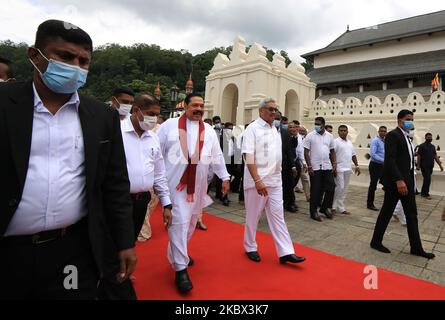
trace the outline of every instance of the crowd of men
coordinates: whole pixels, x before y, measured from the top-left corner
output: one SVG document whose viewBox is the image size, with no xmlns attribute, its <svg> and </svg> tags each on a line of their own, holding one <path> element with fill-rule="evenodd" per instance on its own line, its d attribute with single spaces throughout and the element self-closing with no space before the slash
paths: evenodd
<svg viewBox="0 0 445 320">
<path fill-rule="evenodd" d="M 33 80 L 26 83 L 11 81 L 12 75 L 1 70 L 4 84 L 0 84 L 0 135 L 8 138 L 0 141 L 3 159 L 0 199 L 0 252 L 2 259 L 0 270 L 6 276 L 0 288 L 0 299 L 137 299 L 131 277 L 137 262 L 134 242 L 148 240 L 151 235 L 150 216 L 159 201 L 163 211 L 163 221 L 168 234 L 167 257 L 175 273 L 175 283 L 180 293 L 185 294 L 194 288 L 187 269 L 195 264 L 187 249 L 196 227 L 207 229 L 202 220 L 202 211 L 212 203 L 208 186 L 213 184 L 217 198 L 226 206 L 230 206 L 228 191 L 236 192 L 247 210 L 243 245 L 247 258 L 258 263 L 261 259 L 256 241 L 256 233 L 260 216 L 265 211 L 280 263 L 302 263 L 306 258 L 297 256 L 284 217 L 284 212 L 297 213 L 296 192 L 303 193 L 310 206 L 310 218 L 321 223 L 320 213 L 330 220 L 337 214 L 351 214 L 345 207 L 345 198 L 351 175 L 361 173 L 353 144 L 348 138 L 348 126 L 338 126 L 338 138 L 334 139 L 331 126 L 321 117 L 315 118 L 313 131 L 282 116 L 275 100 L 269 97 L 260 102 L 258 118 L 247 125 L 241 135 L 235 137 L 233 124 L 217 116 L 204 120 L 204 99 L 199 94 L 191 93 L 184 99 L 185 111 L 179 118 L 161 119 L 159 101 L 148 93 L 136 96 L 130 88 L 117 88 L 107 105 L 76 93 L 86 82 L 93 49 L 91 37 L 80 28 L 55 20 L 47 20 L 37 30 L 35 45 L 28 49 L 29 62 L 34 66 Z M 404 210 L 412 254 L 432 259 L 434 254 L 423 251 L 419 233 L 415 197 L 415 170 L 420 169 L 425 177 L 421 195 L 429 200 L 429 185 L 435 160 L 443 170 L 431 141 L 431 134 L 426 134 L 426 142 L 415 151 L 410 138 L 414 125 L 412 112 L 403 109 L 398 115 L 398 127 L 389 133 L 383 126 L 371 144 L 370 183 L 367 208 L 375 211 L 374 194 L 379 180 L 385 187 L 385 197 L 370 246 L 384 253 L 390 252 L 383 244 L 383 235 L 399 201 Z M 65 269 L 67 265 L 76 266 L 78 275 L 77 290 L 67 290 L 65 284 Z"/>
</svg>

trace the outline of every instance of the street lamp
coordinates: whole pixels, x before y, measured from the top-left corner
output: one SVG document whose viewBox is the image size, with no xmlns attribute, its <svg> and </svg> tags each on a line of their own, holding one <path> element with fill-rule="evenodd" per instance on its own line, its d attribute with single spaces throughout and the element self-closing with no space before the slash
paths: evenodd
<svg viewBox="0 0 445 320">
<path fill-rule="evenodd" d="M 179 95 L 179 88 L 175 85 L 173 85 L 170 92 L 171 104 L 171 108 L 172 108 L 171 112 L 173 113 L 175 110 Z"/>
</svg>

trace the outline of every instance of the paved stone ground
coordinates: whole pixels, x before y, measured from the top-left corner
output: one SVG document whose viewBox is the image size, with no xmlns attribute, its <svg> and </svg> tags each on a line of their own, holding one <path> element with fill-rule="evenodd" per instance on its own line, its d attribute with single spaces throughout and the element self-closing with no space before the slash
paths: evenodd
<svg viewBox="0 0 445 320">
<path fill-rule="evenodd" d="M 387 230 L 383 243 L 391 250 L 391 254 L 384 254 L 370 248 L 369 245 L 378 213 L 366 209 L 367 188 L 350 186 L 346 199 L 346 209 L 353 214 L 347 216 L 337 214 L 332 221 L 324 218 L 322 223 L 310 219 L 308 209 L 309 205 L 302 194 L 296 194 L 299 213 L 293 213 L 285 212 L 285 219 L 293 241 L 297 243 L 336 255 L 421 279 L 445 286 L 445 222 L 441 220 L 442 213 L 445 206 L 445 197 L 433 196 L 433 200 L 426 200 L 418 196 L 417 201 L 419 216 L 419 225 L 421 236 L 425 250 L 436 254 L 436 258 L 432 260 L 409 255 L 410 248 L 406 228 L 396 221 L 392 220 Z M 211 207 L 207 208 L 206 212 L 237 223 L 244 224 L 245 218 L 244 206 L 238 202 L 238 194 L 230 194 L 231 203 L 229 207 L 223 206 L 220 200 L 216 200 Z M 259 230 L 270 233 L 264 214 L 259 223 Z M 383 200 L 383 191 L 377 190 L 375 205 L 381 207 Z"/>
</svg>

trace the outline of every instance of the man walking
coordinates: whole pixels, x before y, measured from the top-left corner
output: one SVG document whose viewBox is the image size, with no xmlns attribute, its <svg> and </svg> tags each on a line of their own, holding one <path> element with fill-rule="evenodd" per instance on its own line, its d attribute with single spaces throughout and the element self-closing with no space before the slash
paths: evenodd
<svg viewBox="0 0 445 320">
<path fill-rule="evenodd" d="M 378 132 L 378 136 L 374 138 L 371 142 L 370 151 L 371 158 L 369 166 L 370 180 L 370 184 L 368 189 L 367 204 L 367 209 L 374 211 L 378 211 L 374 204 L 375 194 L 376 189 L 379 181 L 382 175 L 383 169 L 383 165 L 385 157 L 385 148 L 384 143 L 387 130 L 386 126 L 381 126 Z"/>
<path fill-rule="evenodd" d="M 406 218 L 409 240 L 411 248 L 411 254 L 431 259 L 436 256 L 432 253 L 428 253 L 424 251 L 422 245 L 418 227 L 417 209 L 415 195 L 415 179 L 414 175 L 415 167 L 414 165 L 415 159 L 414 149 L 409 138 L 409 132 L 414 129 L 413 118 L 413 113 L 408 110 L 401 110 L 398 115 L 398 127 L 390 132 L 385 139 L 385 162 L 382 178 L 382 182 L 385 188 L 385 193 L 383 205 L 378 217 L 371 243 L 370 244 L 372 248 L 385 253 L 390 253 L 389 249 L 385 247 L 382 243 L 385 232 L 394 212 L 397 202 L 401 200 L 403 208 Z"/>
<path fill-rule="evenodd" d="M 304 148 L 304 154 L 308 168 L 308 172 L 310 176 L 311 185 L 310 206 L 310 215 L 312 219 L 321 222 L 322 220 L 318 213 L 318 207 L 321 195 L 325 193 L 323 201 L 321 205 L 320 212 L 325 214 L 328 219 L 332 219 L 333 217 L 331 210 L 333 202 L 335 186 L 334 175 L 336 172 L 336 162 L 335 145 L 333 136 L 325 130 L 325 119 L 318 116 L 315 120 L 315 130 L 309 133 L 304 140 L 303 144 Z"/>
<path fill-rule="evenodd" d="M 335 150 L 337 161 L 337 173 L 335 177 L 335 182 L 336 184 L 334 198 L 334 204 L 333 206 L 336 212 L 343 214 L 350 214 L 345 208 L 344 202 L 352 171 L 351 163 L 354 162 L 355 166 L 355 172 L 360 176 L 360 171 L 354 147 L 351 141 L 347 139 L 348 133 L 348 127 L 345 125 L 340 125 L 338 129 L 339 138 L 335 139 Z"/>
<path fill-rule="evenodd" d="M 257 226 L 263 210 L 265 210 L 271 232 L 273 236 L 280 263 L 300 263 L 306 259 L 295 256 L 292 241 L 285 222 L 284 217 L 281 170 L 282 153 L 281 146 L 281 138 L 273 123 L 278 110 L 274 99 L 269 98 L 260 102 L 259 118 L 248 126 L 243 135 L 242 152 L 245 158 L 246 167 L 244 173 L 244 181 L 246 216 L 244 239 L 244 247 L 248 258 L 256 262 L 262 261 L 257 249 L 256 236 Z"/>
<path fill-rule="evenodd" d="M 436 148 L 432 143 L 433 137 L 431 133 L 427 133 L 425 136 L 425 142 L 418 146 L 417 157 L 417 165 L 416 169 L 421 170 L 423 178 L 423 184 L 421 192 L 421 196 L 431 201 L 431 197 L 429 193 L 431 182 L 431 177 L 433 172 L 434 164 L 435 160 L 439 166 L 441 171 L 444 171 L 442 164 L 437 155 Z"/>
<path fill-rule="evenodd" d="M 212 202 L 211 198 L 207 195 L 209 166 L 211 165 L 214 173 L 222 180 L 222 194 L 226 195 L 230 188 L 230 176 L 227 171 L 220 145 L 214 129 L 202 120 L 204 112 L 204 100 L 199 94 L 190 94 L 185 99 L 185 113 L 179 118 L 170 119 L 163 123 L 157 132 L 164 159 L 173 208 L 171 225 L 168 221 L 164 221 L 168 229 L 169 240 L 168 249 L 168 258 L 176 273 L 176 283 L 178 290 L 182 293 L 188 293 L 193 287 L 186 268 L 194 263 L 188 253 L 188 242 L 191 238 L 197 225 L 198 217 L 204 207 L 209 206 Z"/>
</svg>

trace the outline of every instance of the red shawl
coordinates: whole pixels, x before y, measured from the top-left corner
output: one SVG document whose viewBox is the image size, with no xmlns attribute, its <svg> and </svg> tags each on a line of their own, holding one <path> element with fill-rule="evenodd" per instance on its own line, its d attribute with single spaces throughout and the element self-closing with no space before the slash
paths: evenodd
<svg viewBox="0 0 445 320">
<path fill-rule="evenodd" d="M 190 157 L 188 149 L 187 140 L 187 119 L 185 113 L 179 119 L 179 137 L 181 149 L 185 157 L 188 161 L 187 167 L 180 181 L 180 183 L 187 186 L 187 194 L 192 196 L 195 192 L 196 174 L 197 165 L 201 157 L 201 153 L 203 148 L 204 142 L 204 135 L 205 127 L 203 121 L 199 121 L 199 129 L 198 140 L 196 146 L 195 153 Z"/>
</svg>

